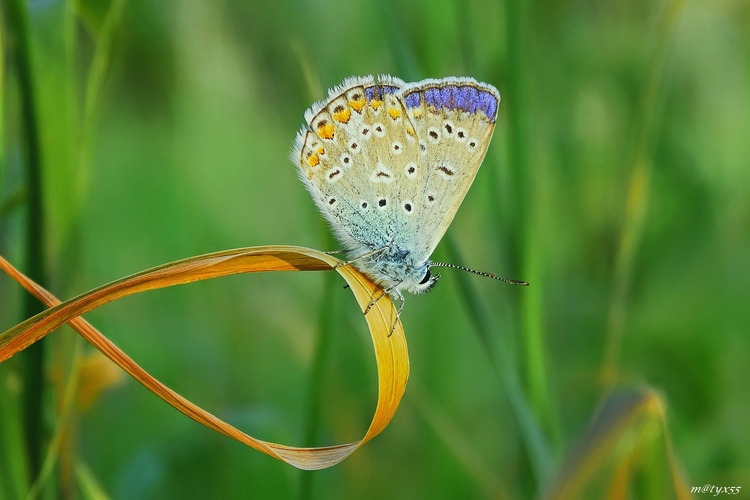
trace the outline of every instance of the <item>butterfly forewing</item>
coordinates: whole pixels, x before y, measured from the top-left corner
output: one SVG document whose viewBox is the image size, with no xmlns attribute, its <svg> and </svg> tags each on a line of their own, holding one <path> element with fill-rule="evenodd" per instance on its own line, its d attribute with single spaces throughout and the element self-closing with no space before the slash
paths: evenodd
<svg viewBox="0 0 750 500">
<path fill-rule="evenodd" d="M 410 222 L 409 233 L 419 232 L 424 242 L 416 247 L 414 251 L 422 253 L 416 258 L 428 259 L 449 226 L 474 179 L 488 148 L 494 128 L 499 96 L 495 88 L 469 79 L 448 78 L 441 80 L 430 80 L 407 85 L 400 92 L 415 128 L 421 149 L 418 176 L 421 180 L 418 199 L 415 204 L 416 212 Z"/>
</svg>

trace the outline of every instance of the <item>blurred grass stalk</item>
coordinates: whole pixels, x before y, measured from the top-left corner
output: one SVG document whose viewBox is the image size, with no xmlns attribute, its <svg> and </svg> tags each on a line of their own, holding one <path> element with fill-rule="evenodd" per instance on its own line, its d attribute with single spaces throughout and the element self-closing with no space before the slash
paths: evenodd
<svg viewBox="0 0 750 500">
<path fill-rule="evenodd" d="M 340 283 L 339 276 L 333 273 L 324 273 L 323 299 L 318 320 L 317 337 L 315 341 L 307 393 L 305 433 L 302 446 L 309 447 L 316 447 L 320 431 L 321 404 L 323 392 L 323 381 L 325 373 L 325 369 L 329 362 L 333 331 L 336 325 L 335 317 L 337 310 L 334 289 L 337 283 Z M 313 498 L 313 480 L 315 471 L 300 470 L 299 493 L 300 500 Z"/>
<path fill-rule="evenodd" d="M 12 32 L 14 65 L 18 78 L 21 115 L 20 119 L 22 131 L 22 148 L 26 169 L 26 241 L 25 246 L 27 275 L 46 288 L 48 279 L 45 261 L 46 249 L 42 173 L 42 156 L 39 131 L 35 87 L 26 4 L 25 0 L 9 0 L 6 4 L 8 24 Z M 23 397 L 24 430 L 30 477 L 36 477 L 41 469 L 41 459 L 48 434 L 44 420 L 45 378 L 45 353 L 47 342 L 41 340 L 22 353 L 25 366 Z M 22 313 L 26 319 L 43 310 L 43 306 L 31 295 L 25 294 Z"/>
<path fill-rule="evenodd" d="M 323 391 L 323 380 L 329 356 L 335 323 L 335 297 L 334 288 L 339 281 L 338 276 L 333 273 L 325 273 L 321 306 L 318 316 L 317 335 L 315 341 L 307 392 L 307 400 L 305 412 L 306 418 L 303 446 L 308 447 L 316 447 L 320 429 L 321 402 Z M 314 102 L 326 97 L 319 77 L 309 55 L 300 41 L 292 41 L 292 50 L 297 57 L 311 101 Z M 305 500 L 313 498 L 313 481 L 315 472 L 300 470 L 298 474 L 299 480 L 297 493 L 300 500 Z M 324 248 L 334 248 L 335 243 L 333 239 L 327 223 L 323 218 L 319 218 L 320 238 Z"/>
<path fill-rule="evenodd" d="M 22 436 L 23 425 L 21 415 L 21 409 L 18 405 L 18 395 L 21 383 L 15 372 L 9 371 L 0 381 L 0 448 L 0 496 L 4 497 L 21 498 L 26 490 L 28 482 L 27 464 L 25 458 L 24 440 Z M 5 168 L 5 131 L 3 126 L 5 122 L 5 57 L 6 47 L 2 44 L 6 40 L 4 30 L 5 22 L 3 9 L 0 8 L 0 181 L 4 180 Z M 25 186 L 20 186 L 3 198 L 0 198 L 0 227 L 5 218 L 23 204 L 25 200 Z M 0 182 L 0 197 L 4 191 Z"/>
<path fill-rule="evenodd" d="M 77 224 L 79 213 L 88 188 L 92 162 L 94 139 L 102 90 L 111 60 L 114 34 L 120 23 L 126 0 L 113 0 L 106 11 L 100 28 L 96 33 L 92 32 L 94 48 L 85 83 L 82 105 L 82 114 L 77 117 L 79 135 L 72 138 L 77 146 L 74 173 L 76 177 L 75 192 L 69 198 L 76 204 L 71 225 Z M 75 455 L 75 446 L 74 442 L 76 409 L 72 403 L 79 389 L 78 376 L 83 357 L 80 337 L 76 336 L 69 353 L 58 353 L 56 367 L 62 374 L 67 360 L 68 367 L 67 376 L 57 384 L 58 416 L 55 433 L 47 451 L 42 473 L 35 481 L 30 496 L 36 491 L 40 491 L 53 476 L 50 471 L 59 462 L 59 490 L 63 497 L 75 497 L 75 480 L 82 492 L 88 488 L 82 481 L 82 477 L 91 478 L 90 472 L 83 476 L 78 473 L 81 462 Z M 82 16 L 81 3 L 68 1 L 65 6 L 64 33 L 66 50 L 67 74 L 71 88 L 75 86 L 76 74 L 76 58 L 78 53 L 77 24 Z M 70 98 L 75 100 L 75 94 L 71 91 Z M 67 269 L 73 275 L 73 270 Z"/>
<path fill-rule="evenodd" d="M 582 498 L 626 499 L 631 497 L 687 500 L 691 497 L 674 457 L 662 399 L 650 389 L 629 389 L 613 393 L 601 405 L 588 426 L 568 453 L 554 478 L 547 486 L 542 498 L 546 500 L 572 500 Z"/>
<path fill-rule="evenodd" d="M 512 410 L 521 431 L 522 441 L 526 448 L 534 473 L 538 485 L 544 484 L 549 478 L 554 466 L 554 459 L 536 417 L 529 406 L 517 375 L 517 364 L 513 358 L 510 347 L 504 337 L 498 334 L 499 330 L 495 325 L 484 301 L 479 294 L 467 273 L 455 273 L 460 289 L 460 294 L 465 300 L 465 305 L 474 324 L 476 331 L 493 367 L 504 386 Z M 445 238 L 449 258 L 455 262 L 462 262 L 457 247 L 452 237 Z"/>
<path fill-rule="evenodd" d="M 537 418 L 530 406 L 517 375 L 517 364 L 514 360 L 509 346 L 493 323 L 492 316 L 466 273 L 456 273 L 465 305 L 474 323 L 476 332 L 487 353 L 490 362 L 504 385 L 510 405 L 521 431 L 522 439 L 531 462 L 537 484 L 544 484 L 551 474 L 554 466 L 554 460 Z M 509 65 L 509 72 L 515 80 L 508 87 L 518 93 L 516 106 L 509 107 L 512 142 L 523 144 L 526 126 L 525 117 L 522 113 L 526 109 L 523 90 L 518 88 L 525 84 L 519 73 L 523 53 L 519 44 L 522 36 L 518 23 L 522 13 L 514 0 L 509 0 L 505 2 L 508 10 L 508 37 L 514 63 Z M 396 64 L 401 76 L 409 81 L 414 81 L 423 74 L 412 54 L 411 45 L 404 40 L 402 34 L 408 32 L 397 16 L 391 22 L 383 23 Z M 525 147 L 520 147 L 515 151 L 519 157 L 512 158 L 510 171 L 518 173 L 511 181 L 516 191 L 523 194 L 517 201 L 516 208 L 522 212 L 516 228 L 525 228 L 527 193 L 528 188 L 527 159 Z M 539 327 L 535 332 L 537 339 L 531 343 L 535 347 L 526 350 L 535 358 L 526 365 L 533 365 L 535 371 L 534 380 L 542 382 L 536 386 L 541 405 L 535 408 L 537 415 L 550 416 L 544 377 L 544 362 L 541 347 L 541 331 Z M 475 63 L 470 35 L 463 26 L 460 34 L 465 66 L 469 72 L 473 72 Z M 459 263 L 463 261 L 451 232 L 444 238 L 450 261 Z M 534 311 L 524 312 L 524 316 L 540 317 L 539 304 L 537 300 L 529 303 L 536 307 Z M 516 236 L 515 241 L 524 241 L 522 237 Z M 468 13 L 463 13 L 464 19 L 468 19 Z M 540 323 L 536 321 L 532 324 L 540 327 Z M 459 12 L 466 10 L 460 6 Z"/>
<path fill-rule="evenodd" d="M 32 500 L 39 497 L 50 479 L 54 477 L 54 471 L 61 453 L 61 449 L 64 445 L 72 430 L 72 425 L 71 421 L 74 417 L 74 403 L 78 391 L 80 371 L 78 367 L 81 358 L 82 340 L 78 335 L 75 340 L 74 349 L 72 356 L 73 361 L 71 369 L 64 382 L 62 390 L 57 394 L 59 403 L 57 411 L 56 429 L 49 443 L 39 474 L 35 476 L 26 498 Z M 62 487 L 60 496 L 67 498 L 75 498 L 74 492 Z"/>
<path fill-rule="evenodd" d="M 82 201 L 87 190 L 91 171 L 91 159 L 93 152 L 93 138 L 95 134 L 97 119 L 97 112 L 99 108 L 101 93 L 110 64 L 112 52 L 113 38 L 115 32 L 120 23 L 126 0 L 112 0 L 96 39 L 94 53 L 88 73 L 83 104 L 83 115 L 80 140 L 78 149 L 79 153 L 76 172 L 78 176 L 76 199 Z M 68 17 L 70 21 L 68 28 L 72 33 L 75 28 L 75 18 L 72 11 Z M 70 62 L 75 62 L 72 56 Z M 69 2 L 70 5 L 77 2 Z"/>
<path fill-rule="evenodd" d="M 514 196 L 509 212 L 513 214 L 513 223 L 510 230 L 512 268 L 518 270 L 522 279 L 532 284 L 520 294 L 521 330 L 524 341 L 524 369 L 529 401 L 543 427 L 554 437 L 558 435 L 558 427 L 546 379 L 546 364 L 544 346 L 542 299 L 543 279 L 536 242 L 536 222 L 533 209 L 537 204 L 534 194 L 529 157 L 529 95 L 530 81 L 528 73 L 529 17 L 529 6 L 527 0 L 505 0 L 508 66 L 507 71 L 508 98 L 506 104 L 508 111 L 508 167 L 506 171 L 511 192 Z"/>
<path fill-rule="evenodd" d="M 8 216 L 16 210 L 22 207 L 26 200 L 26 188 L 24 185 L 20 185 L 4 198 L 0 202 L 0 222 L 7 216 Z M 0 131 L 0 137 L 3 135 Z M 0 112 L 0 116 L 2 116 L 1 111 Z"/>
<path fill-rule="evenodd" d="M 642 234 L 647 208 L 653 164 L 654 133 L 669 46 L 685 0 L 670 0 L 657 34 L 656 42 L 649 68 L 648 77 L 636 118 L 630 158 L 632 169 L 628 186 L 626 202 L 617 250 L 611 299 L 607 315 L 607 327 L 601 378 L 605 393 L 610 391 L 616 384 L 618 379 L 618 365 L 623 339 L 629 296 L 632 284 L 634 260 Z"/>
<path fill-rule="evenodd" d="M 499 500 L 512 498 L 509 490 L 500 477 L 499 471 L 484 459 L 466 437 L 462 429 L 436 401 L 430 399 L 426 390 L 413 380 L 408 393 L 408 400 L 423 418 L 435 434 L 452 453 L 467 475 L 471 477 L 482 493 L 484 497 Z"/>
<path fill-rule="evenodd" d="M 45 258 L 47 252 L 43 192 L 43 170 L 40 122 L 42 118 L 37 103 L 28 14 L 25 0 L 9 0 L 7 7 L 8 24 L 12 31 L 14 66 L 18 76 L 24 158 L 27 171 L 25 183 L 0 202 L 0 217 L 7 215 L 24 204 L 27 206 L 25 251 L 28 276 L 44 286 L 48 280 Z M 46 446 L 50 433 L 44 421 L 44 414 L 52 412 L 45 409 L 47 365 L 53 361 L 45 359 L 49 341 L 44 339 L 23 352 L 26 371 L 23 394 L 24 400 L 23 421 L 26 435 L 25 444 L 13 458 L 20 462 L 27 455 L 28 470 L 18 469 L 11 479 L 16 485 L 29 480 L 34 483 L 28 495 L 31 499 L 39 496 L 56 476 L 55 467 L 59 458 L 68 477 L 47 492 L 54 491 L 58 485 L 64 488 L 57 493 L 72 495 L 73 464 L 77 462 L 70 454 L 70 443 L 62 438 L 72 435 L 72 409 L 66 406 L 56 422 L 55 439 Z M 77 119 L 80 136 L 71 137 L 77 147 L 77 191 L 65 199 L 76 203 L 83 199 L 88 183 L 97 107 L 111 56 L 113 33 L 121 18 L 125 0 L 114 0 L 109 7 L 101 27 L 95 35 L 95 47 L 85 87 L 82 115 Z M 77 45 L 76 32 L 80 5 L 71 1 L 65 3 L 63 24 L 67 86 L 75 89 Z M 71 398 L 67 393 L 76 387 L 75 375 L 80 351 L 74 347 L 70 355 L 58 351 L 54 361 L 60 369 L 71 356 L 67 380 L 59 384 L 58 399 L 65 402 Z M 24 297 L 24 317 L 30 317 L 43 309 L 43 305 L 28 293 Z M 74 91 L 61 94 L 75 101 Z"/>
</svg>

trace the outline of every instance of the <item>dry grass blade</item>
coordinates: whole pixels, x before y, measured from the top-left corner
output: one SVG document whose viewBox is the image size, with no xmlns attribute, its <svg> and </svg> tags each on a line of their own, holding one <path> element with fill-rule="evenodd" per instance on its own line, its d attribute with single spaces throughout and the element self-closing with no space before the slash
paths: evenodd
<svg viewBox="0 0 750 500">
<path fill-rule="evenodd" d="M 691 497 L 673 456 L 661 398 L 651 390 L 623 390 L 610 395 L 605 401 L 571 451 L 567 454 L 560 469 L 542 497 L 549 500 L 555 500 L 599 497 L 591 491 L 592 484 L 606 481 L 607 474 L 611 473 L 608 498 L 626 498 L 636 465 L 650 469 L 651 473 L 658 475 L 651 483 L 661 483 L 662 490 L 658 496 L 644 495 L 648 498 L 671 498 L 682 500 Z M 644 458 L 649 447 L 662 448 L 661 452 L 654 454 L 656 461 Z"/>
<path fill-rule="evenodd" d="M 301 469 L 312 470 L 325 468 L 337 464 L 384 429 L 394 415 L 404 392 L 409 372 L 407 347 L 401 323 L 397 319 L 394 331 L 390 333 L 397 310 L 387 295 L 365 315 L 375 349 L 378 378 L 378 401 L 371 425 L 362 440 L 347 444 L 317 448 L 297 448 L 255 439 L 207 412 L 170 389 L 151 376 L 91 325 L 79 316 L 97 307 L 122 297 L 150 290 L 233 274 L 272 271 L 312 271 L 335 270 L 341 274 L 349 285 L 363 312 L 374 297 L 382 293 L 380 288 L 350 266 L 335 267 L 343 262 L 327 254 L 307 248 L 284 246 L 265 246 L 219 252 L 174 262 L 126 277 L 63 302 L 19 272 L 0 256 L 0 268 L 51 308 L 0 334 L 0 363 L 63 324 L 67 323 L 99 350 L 150 390 L 180 411 L 203 425 Z"/>
</svg>

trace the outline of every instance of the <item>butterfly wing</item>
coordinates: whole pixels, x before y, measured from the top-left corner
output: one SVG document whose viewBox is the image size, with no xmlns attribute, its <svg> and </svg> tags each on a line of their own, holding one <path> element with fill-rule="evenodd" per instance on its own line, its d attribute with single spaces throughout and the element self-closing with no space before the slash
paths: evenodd
<svg viewBox="0 0 750 500">
<path fill-rule="evenodd" d="M 291 157 L 299 169 L 300 177 L 339 239 L 355 257 L 371 254 L 374 250 L 388 249 L 370 258 L 357 261 L 358 268 L 385 285 L 411 287 L 422 279 L 430 256 L 453 219 L 481 164 L 493 133 L 500 94 L 493 87 L 468 78 L 450 78 L 406 84 L 398 79 L 385 76 L 376 81 L 372 77 L 352 78 L 330 91 L 327 99 L 316 104 L 306 113 L 306 126 L 299 132 Z"/>
<path fill-rule="evenodd" d="M 403 165 L 419 160 L 419 149 L 416 133 L 407 114 L 404 102 L 395 96 L 404 83 L 392 77 L 381 77 L 377 82 L 370 77 L 349 79 L 329 93 L 328 99 L 315 105 L 306 113 L 307 125 L 299 133 L 292 154 L 293 161 L 298 165 L 301 178 L 321 211 L 331 225 L 340 241 L 356 256 L 389 246 L 407 223 L 406 218 L 414 208 L 409 203 L 407 211 L 399 194 L 403 180 Z"/>
<path fill-rule="evenodd" d="M 418 181 L 413 188 L 406 185 L 415 209 L 402 233 L 406 235 L 418 235 L 417 240 L 412 246 L 415 261 L 427 261 L 448 228 L 474 179 L 487 151 L 494 129 L 500 97 L 498 91 L 490 85 L 477 82 L 469 78 L 446 78 L 439 80 L 428 80 L 406 85 L 395 95 L 402 100 L 415 132 L 420 150 L 413 178 Z"/>
</svg>

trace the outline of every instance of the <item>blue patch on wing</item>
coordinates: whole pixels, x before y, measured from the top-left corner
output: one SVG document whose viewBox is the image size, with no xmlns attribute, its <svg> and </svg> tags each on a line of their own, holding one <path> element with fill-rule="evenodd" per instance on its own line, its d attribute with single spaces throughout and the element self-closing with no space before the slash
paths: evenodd
<svg viewBox="0 0 750 500">
<path fill-rule="evenodd" d="M 404 101 L 407 108 L 411 108 L 419 106 L 421 101 L 421 95 L 419 91 L 415 91 L 405 96 Z"/>
<path fill-rule="evenodd" d="M 392 94 L 399 90 L 399 87 L 383 84 L 378 84 L 373 86 L 365 88 L 365 96 L 368 101 L 377 100 L 383 100 L 383 97 L 387 94 Z"/>
<path fill-rule="evenodd" d="M 494 123 L 498 107 L 498 100 L 492 93 L 478 89 L 471 85 L 461 85 L 451 84 L 440 88 L 436 87 L 428 88 L 423 91 L 425 104 L 438 109 L 443 108 L 473 113 L 481 110 Z M 420 104 L 420 91 L 415 91 L 405 96 L 405 102 L 408 108 L 415 107 Z"/>
<path fill-rule="evenodd" d="M 477 109 L 485 111 L 483 112 L 494 121 L 497 111 L 498 103 L 496 98 L 491 93 L 484 91 L 479 92 L 478 100 Z"/>
</svg>

